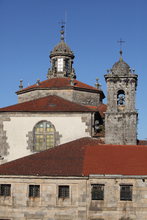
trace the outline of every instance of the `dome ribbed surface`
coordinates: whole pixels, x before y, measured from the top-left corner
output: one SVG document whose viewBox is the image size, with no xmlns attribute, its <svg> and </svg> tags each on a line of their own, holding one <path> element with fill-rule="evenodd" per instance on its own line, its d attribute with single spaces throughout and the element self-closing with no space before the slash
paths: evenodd
<svg viewBox="0 0 147 220">
<path fill-rule="evenodd" d="M 55 46 L 53 50 L 51 52 L 50 57 L 57 56 L 63 56 L 61 55 L 65 56 L 69 56 L 73 58 L 74 58 L 74 55 L 69 46 L 62 40 L 61 40 L 59 44 Z"/>
<path fill-rule="evenodd" d="M 130 66 L 125 62 L 121 59 L 113 65 L 112 69 L 112 73 L 116 75 L 128 75 L 130 71 Z"/>
</svg>

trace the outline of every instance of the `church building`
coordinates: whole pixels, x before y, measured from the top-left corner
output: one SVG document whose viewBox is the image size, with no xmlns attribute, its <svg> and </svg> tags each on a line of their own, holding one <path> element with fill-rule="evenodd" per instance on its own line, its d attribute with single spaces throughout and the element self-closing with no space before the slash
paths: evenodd
<svg viewBox="0 0 147 220">
<path fill-rule="evenodd" d="M 120 58 L 104 76 L 107 86 L 107 105 L 103 104 L 103 100 L 105 96 L 97 80 L 95 87 L 82 83 L 76 79 L 76 73 L 73 67 L 74 55 L 64 39 L 64 28 L 62 27 L 60 41 L 50 53 L 50 58 L 51 66 L 47 74 L 47 79 L 44 81 L 37 81 L 34 85 L 24 88 L 21 80 L 18 92 L 18 104 L 6 107 L 0 109 L 0 220 L 140 220 L 147 220 L 147 147 L 146 142 L 137 140 L 137 125 L 138 115 L 135 106 L 135 100 L 138 76 L 122 58 L 122 51 L 120 51 Z"/>
<path fill-rule="evenodd" d="M 76 74 L 73 65 L 74 54 L 65 42 L 64 39 L 64 31 L 62 28 L 61 33 L 61 39 L 58 45 L 51 51 L 50 56 L 51 67 L 48 71 L 47 80 L 40 82 L 39 80 L 33 85 L 23 89 L 22 80 L 20 83 L 19 89 L 16 93 L 18 96 L 18 104 L 6 107 L 0 109 L 0 149 L 1 163 L 7 162 L 21 157 L 45 150 L 64 143 L 84 137 L 91 137 L 95 136 L 104 137 L 104 113 L 106 110 L 106 105 L 103 104 L 104 95 L 103 91 L 99 88 L 99 83 L 97 82 L 95 87 L 86 84 L 76 80 Z"/>
</svg>

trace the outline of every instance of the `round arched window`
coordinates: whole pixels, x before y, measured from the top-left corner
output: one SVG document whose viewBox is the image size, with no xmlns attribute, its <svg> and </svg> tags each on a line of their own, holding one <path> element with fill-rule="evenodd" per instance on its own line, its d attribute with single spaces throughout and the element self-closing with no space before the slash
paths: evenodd
<svg viewBox="0 0 147 220">
<path fill-rule="evenodd" d="M 42 121 L 38 123 L 37 123 L 34 128 L 34 151 L 41 151 L 51 148 L 55 146 L 55 129 L 52 123 L 47 121 Z"/>
</svg>

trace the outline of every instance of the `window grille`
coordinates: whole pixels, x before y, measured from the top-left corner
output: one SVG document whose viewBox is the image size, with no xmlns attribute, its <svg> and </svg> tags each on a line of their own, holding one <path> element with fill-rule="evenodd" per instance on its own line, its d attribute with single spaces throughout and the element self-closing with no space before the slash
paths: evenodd
<svg viewBox="0 0 147 220">
<path fill-rule="evenodd" d="M 29 197 L 40 197 L 40 185 L 29 185 Z"/>
<path fill-rule="evenodd" d="M 55 146 L 55 129 L 53 125 L 49 122 L 46 121 L 42 121 L 37 124 L 36 125 L 34 128 L 34 150 L 37 151 L 41 151 L 51 148 Z"/>
<path fill-rule="evenodd" d="M 92 191 L 91 192 L 92 196 L 92 200 L 104 200 L 104 184 L 94 184 L 90 185 L 92 186 Z"/>
<path fill-rule="evenodd" d="M 61 198 L 69 198 L 69 186 L 65 185 L 59 186 L 59 187 L 58 191 L 59 189 L 58 193 L 58 197 Z"/>
<path fill-rule="evenodd" d="M 132 185 L 120 185 L 120 200 L 128 201 L 132 201 Z"/>
<path fill-rule="evenodd" d="M 0 184 L 0 196 L 11 196 L 11 184 Z"/>
</svg>

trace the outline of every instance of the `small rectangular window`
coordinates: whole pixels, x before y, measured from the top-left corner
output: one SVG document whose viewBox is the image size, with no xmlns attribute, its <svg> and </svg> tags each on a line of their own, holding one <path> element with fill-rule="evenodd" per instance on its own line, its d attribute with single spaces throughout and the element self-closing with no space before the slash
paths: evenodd
<svg viewBox="0 0 147 220">
<path fill-rule="evenodd" d="M 0 196 L 11 196 L 11 184 L 0 184 Z"/>
<path fill-rule="evenodd" d="M 37 197 L 40 197 L 40 185 L 29 185 L 29 197 L 35 197 L 33 198 Z"/>
<path fill-rule="evenodd" d="M 130 185 L 120 185 L 120 200 L 127 201 L 132 201 L 132 187 L 134 186 Z"/>
<path fill-rule="evenodd" d="M 93 184 L 91 185 L 92 189 L 91 192 L 92 200 L 104 200 L 104 184 Z"/>
<path fill-rule="evenodd" d="M 61 198 L 69 198 L 69 186 L 67 185 L 60 185 L 58 189 L 58 197 Z"/>
</svg>

